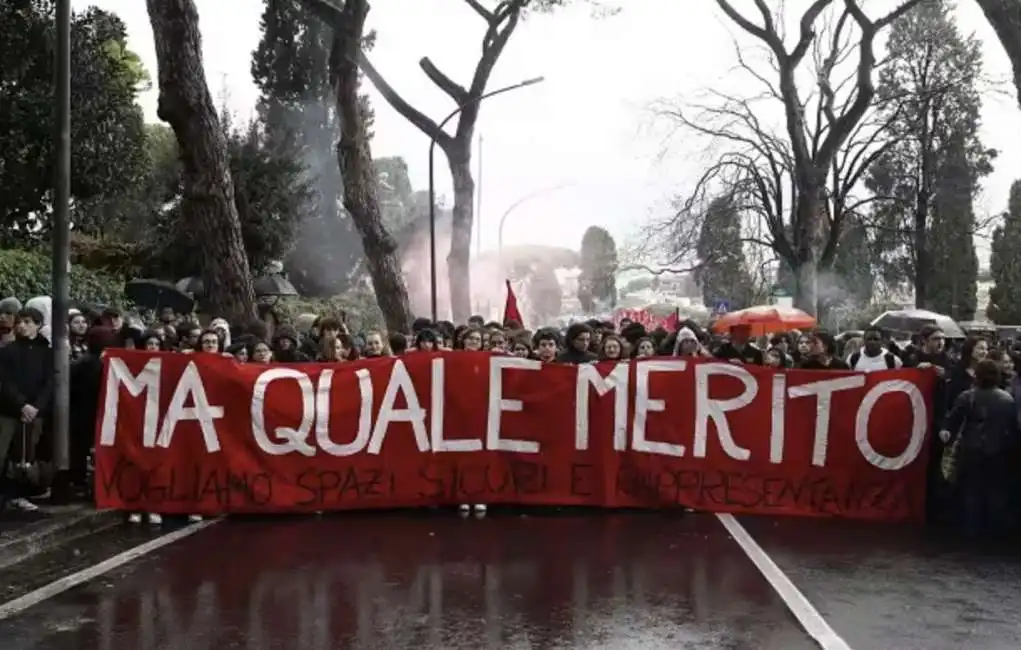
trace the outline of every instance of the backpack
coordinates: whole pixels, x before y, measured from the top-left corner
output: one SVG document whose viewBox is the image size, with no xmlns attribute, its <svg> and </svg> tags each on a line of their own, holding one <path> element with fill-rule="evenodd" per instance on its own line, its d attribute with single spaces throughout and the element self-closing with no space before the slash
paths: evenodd
<svg viewBox="0 0 1021 650">
<path fill-rule="evenodd" d="M 889 352 L 883 352 L 887 368 L 891 370 L 896 368 L 896 363 L 895 356 Z M 861 352 L 854 352 L 849 359 L 849 364 L 852 370 L 855 370 L 858 363 L 861 357 Z"/>
</svg>

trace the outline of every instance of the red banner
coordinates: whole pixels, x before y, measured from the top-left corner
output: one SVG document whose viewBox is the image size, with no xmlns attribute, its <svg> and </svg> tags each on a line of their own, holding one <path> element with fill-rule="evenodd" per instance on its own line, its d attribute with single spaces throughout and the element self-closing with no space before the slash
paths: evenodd
<svg viewBox="0 0 1021 650">
<path fill-rule="evenodd" d="M 661 327 L 669 331 L 677 330 L 678 316 L 676 312 L 664 317 L 660 317 L 645 309 L 631 309 L 621 308 L 613 311 L 612 321 L 618 330 L 621 324 L 625 319 L 643 325 L 648 332 Z"/>
<path fill-rule="evenodd" d="M 772 370 L 709 360 L 661 358 L 583 366 L 551 365 L 516 357 L 467 352 L 412 353 L 404 357 L 342 364 L 242 365 L 220 355 L 160 353 L 115 350 L 106 356 L 96 446 L 97 501 L 100 507 L 166 513 L 291 512 L 477 503 L 657 508 L 679 506 L 715 511 L 852 517 L 879 520 L 919 520 L 923 513 L 932 372 L 919 369 L 868 373 Z"/>
</svg>

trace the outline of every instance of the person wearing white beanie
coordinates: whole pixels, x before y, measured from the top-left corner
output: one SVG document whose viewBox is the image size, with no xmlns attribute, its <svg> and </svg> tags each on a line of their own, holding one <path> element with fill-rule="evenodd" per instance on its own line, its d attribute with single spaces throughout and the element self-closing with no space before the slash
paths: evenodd
<svg viewBox="0 0 1021 650">
<path fill-rule="evenodd" d="M 38 333 L 52 345 L 51 335 L 52 313 L 52 300 L 50 296 L 37 296 L 27 301 L 25 305 L 26 308 L 33 308 L 39 311 L 43 316 L 43 324 Z"/>
</svg>

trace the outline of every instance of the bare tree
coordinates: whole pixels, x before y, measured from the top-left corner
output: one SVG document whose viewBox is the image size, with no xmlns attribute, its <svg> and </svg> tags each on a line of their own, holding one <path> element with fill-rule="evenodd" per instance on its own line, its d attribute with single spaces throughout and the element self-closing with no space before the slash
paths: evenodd
<svg viewBox="0 0 1021 650">
<path fill-rule="evenodd" d="M 818 302 L 818 271 L 831 258 L 840 232 L 839 217 L 828 208 L 830 189 L 827 182 L 841 151 L 870 108 L 875 92 L 872 75 L 876 62 L 874 42 L 878 32 L 923 0 L 906 0 L 880 19 L 870 19 L 859 6 L 859 0 L 843 0 L 843 9 L 828 40 L 839 45 L 855 27 L 857 33 L 855 70 L 846 101 L 838 101 L 839 88 L 830 77 L 841 60 L 840 48 L 835 46 L 823 61 L 813 90 L 815 110 L 809 110 L 810 102 L 803 98 L 797 83 L 798 72 L 817 39 L 816 24 L 822 14 L 839 0 L 814 0 L 800 18 L 796 44 L 790 49 L 784 41 L 783 31 L 766 0 L 753 0 L 761 22 L 750 19 L 736 10 L 730 0 L 717 0 L 718 5 L 732 22 L 765 45 L 775 67 L 775 83 L 745 66 L 766 87 L 769 95 L 780 102 L 784 112 L 785 136 L 767 135 L 756 115 L 744 109 L 731 116 L 759 135 L 743 135 L 732 141 L 746 150 L 726 157 L 725 169 L 746 168 L 753 185 L 764 183 L 766 187 L 755 190 L 760 194 L 772 194 L 779 213 L 790 212 L 789 228 L 776 221 L 769 230 L 777 253 L 788 262 L 795 275 L 795 304 L 814 315 Z M 728 131 L 701 130 L 704 134 L 727 139 Z M 790 197 L 790 206 L 779 197 Z M 776 187 L 789 182 L 789 187 Z"/>
<path fill-rule="evenodd" d="M 366 117 L 367 108 L 359 95 L 360 80 L 359 63 L 363 56 L 364 28 L 369 6 L 367 0 L 347 0 L 342 10 L 324 0 L 305 0 L 307 6 L 333 29 L 330 60 L 330 72 L 340 124 L 340 138 L 336 145 L 337 157 L 344 188 L 344 205 L 361 237 L 365 254 L 365 261 L 379 307 L 390 332 L 409 332 L 412 319 L 407 289 L 401 271 L 397 242 L 384 225 L 378 192 L 378 173 L 372 157 Z"/>
<path fill-rule="evenodd" d="M 147 9 L 153 30 L 158 69 L 159 91 L 158 116 L 172 127 L 178 143 L 182 163 L 183 227 L 194 231 L 198 242 L 206 297 L 212 312 L 236 322 L 255 316 L 255 295 L 235 201 L 235 190 L 229 166 L 226 139 L 209 91 L 203 67 L 198 13 L 193 0 L 147 0 Z"/>
<path fill-rule="evenodd" d="M 650 239 L 668 243 L 668 265 L 686 259 L 689 266 L 707 261 L 698 259 L 695 250 L 705 206 L 720 194 L 732 195 L 746 218 L 742 241 L 757 253 L 757 274 L 778 258 L 795 274 L 797 305 L 815 314 L 818 307 L 817 276 L 833 266 L 845 227 L 852 219 L 860 221 L 869 204 L 881 198 L 860 193 L 864 173 L 894 142 L 890 126 L 898 113 L 892 97 L 887 112 L 874 111 L 872 75 L 876 62 L 870 45 L 877 29 L 907 10 L 906 6 L 881 21 L 869 22 L 850 0 L 832 22 L 820 19 L 829 2 L 817 0 L 802 17 L 798 45 L 789 53 L 784 49 L 775 20 L 762 2 L 756 1 L 766 26 L 758 27 L 738 15 L 734 20 L 749 26 L 756 36 L 766 41 L 772 69 L 766 74 L 755 68 L 736 44 L 737 68 L 762 87 L 760 93 L 745 97 L 710 89 L 708 101 L 681 108 L 670 104 L 657 107 L 657 113 L 677 124 L 683 131 L 700 135 L 711 143 L 715 157 L 674 213 L 653 228 Z M 805 96 L 795 84 L 794 74 L 811 55 L 804 78 L 815 81 Z M 783 129 L 777 134 L 764 117 L 779 107 L 784 113 Z M 728 16 L 734 12 L 725 0 L 719 0 Z M 849 75 L 836 75 L 853 61 Z M 775 253 L 763 257 L 764 249 Z"/>
<path fill-rule="evenodd" d="M 457 125 L 453 136 L 442 130 L 437 122 L 409 103 L 374 66 L 363 49 L 360 53 L 359 62 L 361 69 L 391 106 L 437 144 L 446 155 L 453 180 L 454 200 L 452 219 L 451 246 L 448 258 L 448 272 L 453 316 L 456 321 L 466 320 L 471 310 L 469 266 L 475 185 L 471 169 L 471 144 L 480 109 L 479 98 L 484 94 L 491 75 L 505 47 L 531 0 L 501 0 L 490 10 L 479 0 L 464 0 L 486 25 L 481 50 L 470 84 L 467 88 L 456 82 L 444 73 L 426 56 L 418 62 L 424 73 L 462 109 L 457 118 Z M 341 11 L 331 0 L 304 0 L 309 7 L 328 20 L 335 20 Z M 541 0 L 535 4 L 545 8 L 557 4 L 562 0 Z"/>
<path fill-rule="evenodd" d="M 1019 105 L 1021 105 L 1021 3 L 1016 0 L 976 0 L 997 34 L 1012 64 L 1018 96 Z"/>
</svg>

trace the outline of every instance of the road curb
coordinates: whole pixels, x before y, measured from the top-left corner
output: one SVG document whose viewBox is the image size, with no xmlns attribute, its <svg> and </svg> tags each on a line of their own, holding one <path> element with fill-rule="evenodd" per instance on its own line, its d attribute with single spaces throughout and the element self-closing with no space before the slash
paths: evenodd
<svg viewBox="0 0 1021 650">
<path fill-rule="evenodd" d="M 22 527 L 0 536 L 0 569 L 6 568 L 71 541 L 117 525 L 121 519 L 120 512 L 112 510 L 97 510 L 88 508 L 78 510 L 55 513 L 43 520 L 27 523 Z"/>
</svg>

